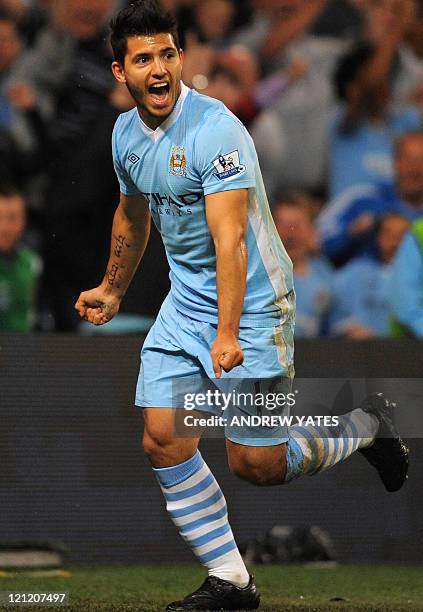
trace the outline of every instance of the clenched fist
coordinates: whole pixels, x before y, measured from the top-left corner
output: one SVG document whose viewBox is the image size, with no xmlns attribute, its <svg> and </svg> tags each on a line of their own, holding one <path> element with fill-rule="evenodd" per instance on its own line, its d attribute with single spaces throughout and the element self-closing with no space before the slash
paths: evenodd
<svg viewBox="0 0 423 612">
<path fill-rule="evenodd" d="M 228 372 L 237 366 L 242 364 L 244 360 L 244 354 L 235 335 L 233 334 L 218 334 L 211 350 L 211 354 L 214 372 L 217 378 L 221 378 L 221 370 Z"/>
<path fill-rule="evenodd" d="M 81 317 L 95 325 L 102 325 L 108 322 L 118 313 L 120 305 L 120 299 L 112 295 L 101 286 L 81 293 L 75 305 L 75 308 Z"/>
</svg>

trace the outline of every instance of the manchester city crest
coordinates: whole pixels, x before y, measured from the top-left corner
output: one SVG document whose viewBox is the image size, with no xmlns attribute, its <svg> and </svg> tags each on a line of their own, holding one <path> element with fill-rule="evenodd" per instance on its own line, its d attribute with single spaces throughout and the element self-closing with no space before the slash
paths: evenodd
<svg viewBox="0 0 423 612">
<path fill-rule="evenodd" d="M 183 146 L 173 146 L 169 165 L 170 169 L 170 175 L 174 176 L 185 177 L 186 175 L 186 159 L 185 150 Z"/>
</svg>

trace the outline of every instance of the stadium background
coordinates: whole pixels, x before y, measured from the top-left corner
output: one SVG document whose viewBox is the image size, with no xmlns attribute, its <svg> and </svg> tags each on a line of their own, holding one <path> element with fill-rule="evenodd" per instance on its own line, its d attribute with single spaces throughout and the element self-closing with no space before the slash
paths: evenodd
<svg viewBox="0 0 423 612">
<path fill-rule="evenodd" d="M 2 459 L 0 490 L 2 509 L 0 516 L 0 542 L 35 541 L 61 542 L 68 548 L 67 563 L 139 563 L 191 561 L 191 554 L 168 519 L 161 494 L 147 461 L 140 451 L 142 424 L 139 412 L 132 408 L 133 385 L 136 378 L 141 337 L 81 338 L 60 335 L 28 336 L 4 335 L 1 340 L 0 363 L 2 389 L 0 443 Z M 250 485 L 240 482 L 228 472 L 223 440 L 203 440 L 202 449 L 227 498 L 233 529 L 240 543 L 262 534 L 275 525 L 319 525 L 331 535 L 341 563 L 423 563 L 423 518 L 421 510 L 421 475 L 423 467 L 423 444 L 421 439 L 409 439 L 412 452 L 410 482 L 396 495 L 386 494 L 377 476 L 358 455 L 336 469 L 282 488 L 262 488 L 254 496 Z M 413 341 L 351 344 L 340 341 L 299 342 L 297 346 L 297 372 L 299 377 L 320 378 L 323 387 L 325 378 L 401 379 L 420 378 L 423 346 Z M 382 350 L 387 361 L 378 358 Z M 111 355 L 119 355 L 117 362 Z"/>
<path fill-rule="evenodd" d="M 124 91 L 115 89 L 108 70 L 110 59 L 102 26 L 116 5 L 110 0 L 0 1 L 0 116 L 0 200 L 8 197 L 9 185 L 16 185 L 25 198 L 28 212 L 27 227 L 22 243 L 32 251 L 34 276 L 26 288 L 28 295 L 37 287 L 36 298 L 22 314 L 23 334 L 13 335 L 6 323 L 7 291 L 14 291 L 0 283 L 0 497 L 0 542 L 47 539 L 66 543 L 73 563 L 124 563 L 192 559 L 164 512 L 161 495 L 140 449 L 141 419 L 132 407 L 139 352 L 144 333 L 158 309 L 168 286 L 166 263 L 158 237 L 154 233 L 142 267 L 124 304 L 115 335 L 89 337 L 88 329 L 79 327 L 71 306 L 80 291 L 96 284 L 102 275 L 107 254 L 111 220 L 118 196 L 110 155 L 110 135 L 116 116 L 130 105 Z M 202 89 L 207 75 L 206 93 L 222 98 L 250 128 L 256 140 L 272 206 L 279 200 L 299 198 L 311 214 L 310 243 L 316 239 L 316 215 L 329 208 L 332 186 L 326 152 L 331 147 L 329 115 L 338 108 L 331 81 L 337 60 L 364 36 L 366 23 L 382 24 L 386 16 L 374 12 L 385 3 L 362 0 L 220 1 L 170 0 L 166 3 L 181 17 L 183 43 L 187 54 L 185 81 Z M 236 536 L 241 542 L 276 524 L 318 524 L 331 534 L 342 562 L 422 563 L 421 483 L 423 444 L 412 438 L 413 463 L 410 484 L 394 497 L 385 495 L 375 475 L 356 456 L 332 472 L 279 489 L 261 490 L 258 496 L 228 473 L 222 441 L 204 441 L 204 452 L 227 497 Z M 376 332 L 368 342 L 352 342 L 347 334 L 333 333 L 339 340 L 317 339 L 331 333 L 313 299 L 304 312 L 316 322 L 312 341 L 297 341 L 297 375 L 307 377 L 421 378 L 422 347 L 419 341 L 383 341 Z M 399 1 L 414 10 L 392 58 L 394 73 L 403 77 L 394 101 L 399 108 L 422 107 L 422 2 Z M 287 53 L 270 48 L 260 51 L 261 15 L 278 7 L 287 13 L 303 10 L 306 3 L 311 7 L 291 36 L 285 31 Z M 406 56 L 408 69 L 401 75 L 399 55 Z M 315 242 L 307 258 L 321 257 Z M 336 260 L 330 274 L 334 279 L 340 267 Z"/>
</svg>

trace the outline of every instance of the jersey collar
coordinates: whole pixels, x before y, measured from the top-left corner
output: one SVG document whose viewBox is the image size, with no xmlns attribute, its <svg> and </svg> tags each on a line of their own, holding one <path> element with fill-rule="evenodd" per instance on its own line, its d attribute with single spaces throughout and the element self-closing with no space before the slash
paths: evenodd
<svg viewBox="0 0 423 612">
<path fill-rule="evenodd" d="M 173 126 L 178 119 L 182 111 L 186 97 L 191 90 L 181 80 L 181 93 L 175 106 L 172 112 L 163 123 L 154 130 L 146 125 L 138 113 L 139 122 L 142 130 L 150 139 L 156 142 L 165 134 L 168 129 Z"/>
</svg>

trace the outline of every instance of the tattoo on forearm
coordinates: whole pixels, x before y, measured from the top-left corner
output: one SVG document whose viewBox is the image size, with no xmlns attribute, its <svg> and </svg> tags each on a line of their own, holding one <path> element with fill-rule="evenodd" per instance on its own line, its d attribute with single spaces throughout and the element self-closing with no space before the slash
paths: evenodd
<svg viewBox="0 0 423 612">
<path fill-rule="evenodd" d="M 120 265 L 117 263 L 113 263 L 110 269 L 107 269 L 106 274 L 107 281 L 110 286 L 115 286 L 120 289 L 120 285 L 119 282 L 122 278 L 120 274 L 119 275 L 119 270 L 124 268 L 124 266 Z"/>
<path fill-rule="evenodd" d="M 108 280 L 109 285 L 114 285 L 119 268 L 118 264 L 113 264 L 110 269 L 106 272 Z"/>
<path fill-rule="evenodd" d="M 115 241 L 114 250 L 114 255 L 119 258 L 121 257 L 122 251 L 124 247 L 130 248 L 130 244 L 126 241 L 126 236 L 122 235 L 117 235 L 119 236 L 114 236 Z"/>
<path fill-rule="evenodd" d="M 121 264 L 120 261 L 112 261 L 110 268 L 106 270 L 105 278 L 109 286 L 113 286 L 120 290 L 120 282 L 124 280 L 124 276 L 120 275 L 120 271 L 124 269 L 125 265 Z M 130 249 L 131 245 L 127 241 L 127 237 L 122 234 L 117 235 L 113 235 L 113 255 L 119 260 L 121 259 L 124 249 Z"/>
</svg>

